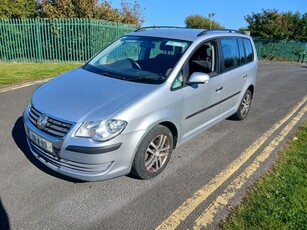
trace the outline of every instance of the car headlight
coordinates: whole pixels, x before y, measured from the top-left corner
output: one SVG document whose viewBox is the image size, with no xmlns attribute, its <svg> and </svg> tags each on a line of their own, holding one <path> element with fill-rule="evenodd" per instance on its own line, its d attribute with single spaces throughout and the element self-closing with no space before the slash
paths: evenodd
<svg viewBox="0 0 307 230">
<path fill-rule="evenodd" d="M 126 121 L 111 119 L 112 120 L 96 121 L 84 122 L 77 131 L 75 135 L 75 136 L 82 137 L 89 137 L 96 141 L 104 141 L 109 140 L 117 136 L 123 131 L 127 124 L 127 122 Z"/>
</svg>

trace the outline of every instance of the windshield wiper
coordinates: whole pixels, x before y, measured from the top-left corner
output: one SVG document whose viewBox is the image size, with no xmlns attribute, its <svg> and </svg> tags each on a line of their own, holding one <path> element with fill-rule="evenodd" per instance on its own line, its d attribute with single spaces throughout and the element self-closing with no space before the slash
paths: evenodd
<svg viewBox="0 0 307 230">
<path fill-rule="evenodd" d="M 118 79 L 123 80 L 128 80 L 126 78 L 111 74 L 107 72 L 104 72 L 100 73 L 101 75 L 109 77 Z"/>
<path fill-rule="evenodd" d="M 130 81 L 162 81 L 165 79 L 162 77 L 157 78 L 155 77 L 145 76 L 142 76 L 138 77 L 133 77 L 128 79 L 128 78 L 125 80 Z"/>
</svg>

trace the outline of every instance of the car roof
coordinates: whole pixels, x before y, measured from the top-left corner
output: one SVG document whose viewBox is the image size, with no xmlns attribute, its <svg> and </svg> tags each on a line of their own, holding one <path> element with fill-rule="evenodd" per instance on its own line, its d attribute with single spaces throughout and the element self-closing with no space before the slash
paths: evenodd
<svg viewBox="0 0 307 230">
<path fill-rule="evenodd" d="M 146 29 L 144 30 L 140 29 L 134 32 L 127 34 L 129 35 L 142 36 L 170 38 L 171 39 L 177 39 L 181 40 L 194 41 L 197 37 L 197 35 L 203 31 L 205 30 L 201 29 L 181 29 L 173 28 L 169 29 L 165 28 L 166 29 Z"/>
<path fill-rule="evenodd" d="M 181 40 L 189 41 L 193 41 L 203 35 L 209 34 L 211 35 L 215 34 L 223 35 L 221 34 L 228 35 L 230 34 L 235 35 L 247 35 L 243 32 L 229 29 L 214 29 L 210 30 L 206 29 L 195 29 L 187 28 L 169 27 L 163 28 L 165 27 L 145 27 L 137 30 L 133 32 L 126 34 L 129 36 L 141 36 L 165 38 Z"/>
</svg>

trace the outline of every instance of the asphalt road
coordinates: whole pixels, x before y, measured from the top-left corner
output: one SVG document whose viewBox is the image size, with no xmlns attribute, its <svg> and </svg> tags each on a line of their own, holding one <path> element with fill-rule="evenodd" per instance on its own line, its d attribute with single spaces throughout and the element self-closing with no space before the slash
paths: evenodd
<svg viewBox="0 0 307 230">
<path fill-rule="evenodd" d="M 245 150 L 277 122 L 287 115 L 307 94 L 307 65 L 285 63 L 279 64 L 262 63 L 259 67 L 259 72 L 255 95 L 250 113 L 244 121 L 239 121 L 226 120 L 175 150 L 168 166 L 162 174 L 153 180 L 143 181 L 126 176 L 106 181 L 96 182 L 80 182 L 68 179 L 50 171 L 33 158 L 26 144 L 21 116 L 30 99 L 32 93 L 38 84 L 0 93 L 0 229 L 10 228 L 15 229 L 155 229 L 181 205 L 197 191 L 205 185 L 210 184 L 213 178 L 233 162 Z M 195 228 L 195 221 L 204 211 L 225 189 L 232 180 L 244 170 L 281 130 L 292 119 L 289 119 L 282 127 L 271 135 L 243 165 L 213 191 L 192 210 L 187 217 L 180 221 L 178 229 Z M 216 213 L 214 220 L 207 228 L 217 228 L 219 221 L 227 216 L 230 207 L 237 205 L 249 186 L 261 175 L 270 168 L 279 151 L 285 144 L 286 139 L 281 141 L 267 159 L 236 193 L 226 206 Z M 289 138 L 302 121 L 307 120 L 306 112 L 285 137 Z"/>
</svg>

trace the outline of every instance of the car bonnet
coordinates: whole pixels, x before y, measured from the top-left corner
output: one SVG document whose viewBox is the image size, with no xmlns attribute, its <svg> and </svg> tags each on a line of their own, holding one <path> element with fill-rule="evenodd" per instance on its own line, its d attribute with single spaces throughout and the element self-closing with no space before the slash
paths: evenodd
<svg viewBox="0 0 307 230">
<path fill-rule="evenodd" d="M 92 73 L 82 69 L 83 68 L 77 68 L 58 77 L 44 84 L 35 91 L 32 97 L 32 105 L 41 112 L 56 118 L 68 121 L 75 122 L 91 121 L 108 119 L 112 115 L 126 107 L 139 98 L 147 94 L 159 86 L 159 85 L 139 83 L 111 78 Z"/>
</svg>

